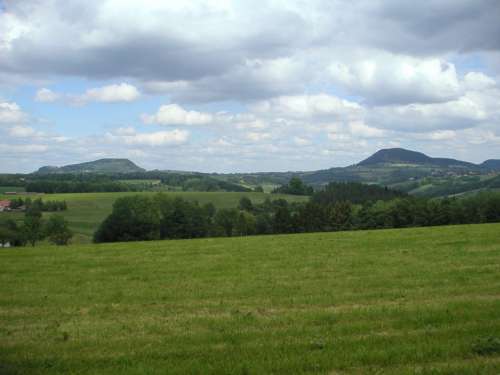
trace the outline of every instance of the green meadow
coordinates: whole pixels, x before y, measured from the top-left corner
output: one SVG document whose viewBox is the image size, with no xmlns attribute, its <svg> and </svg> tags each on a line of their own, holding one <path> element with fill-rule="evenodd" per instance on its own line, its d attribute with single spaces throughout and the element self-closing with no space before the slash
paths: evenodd
<svg viewBox="0 0 500 375">
<path fill-rule="evenodd" d="M 45 200 L 63 200 L 67 202 L 68 209 L 60 213 L 67 219 L 74 234 L 73 243 L 87 243 L 91 242 L 93 234 L 99 225 L 112 210 L 112 206 L 115 200 L 119 197 L 135 195 L 152 195 L 158 193 L 150 192 L 118 192 L 114 193 L 79 193 L 34 195 L 30 196 L 33 199 L 40 197 Z M 266 198 L 273 199 L 278 199 L 282 198 L 291 202 L 298 201 L 306 201 L 308 197 L 290 195 L 240 192 L 164 192 L 163 194 L 175 197 L 181 197 L 190 200 L 196 200 L 201 204 L 212 203 L 218 208 L 233 208 L 238 206 L 240 199 L 244 196 L 249 197 L 253 203 L 262 203 Z M 22 220 L 23 213 L 0 213 L 2 215 L 18 220 Z M 9 195 L 0 195 L 0 199 L 13 199 L 18 196 Z M 20 197 L 24 199 L 28 196 L 21 195 Z M 46 213 L 45 216 L 51 215 L 53 213 Z"/>
<path fill-rule="evenodd" d="M 61 248 L 48 246 L 5 249 L 0 250 L 0 374 L 387 374 L 500 374 L 500 224 L 425 228 L 171 241 L 77 245 Z M 67 199 L 75 205 L 84 203 Z"/>
</svg>

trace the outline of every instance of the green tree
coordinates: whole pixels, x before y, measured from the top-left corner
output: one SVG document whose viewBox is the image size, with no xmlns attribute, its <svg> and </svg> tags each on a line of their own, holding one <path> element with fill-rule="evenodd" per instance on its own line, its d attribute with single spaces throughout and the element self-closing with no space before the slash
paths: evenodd
<svg viewBox="0 0 500 375">
<path fill-rule="evenodd" d="M 254 215 L 245 211 L 243 211 L 239 214 L 235 229 L 236 234 L 242 236 L 252 235 L 256 233 L 256 219 Z"/>
<path fill-rule="evenodd" d="M 251 200 L 247 197 L 242 197 L 239 202 L 239 209 L 245 211 L 251 212 L 253 209 L 253 205 Z"/>
<path fill-rule="evenodd" d="M 100 242 L 131 241 L 148 240 L 160 239 L 160 214 L 154 200 L 144 196 L 133 196 L 129 197 L 123 197 L 116 200 L 114 204 L 112 213 L 103 221 L 94 235 L 94 242 Z"/>
<path fill-rule="evenodd" d="M 350 229 L 351 223 L 351 214 L 352 210 L 350 202 L 346 201 L 341 202 L 337 202 L 331 207 L 330 212 L 330 218 L 329 216 L 331 227 L 335 230 L 345 230 Z"/>
<path fill-rule="evenodd" d="M 14 241 L 15 237 L 15 233 L 10 229 L 5 226 L 0 226 L 0 244 L 2 247 L 9 243 L 11 246 Z"/>
<path fill-rule="evenodd" d="M 52 215 L 49 219 L 46 225 L 46 233 L 51 243 L 58 245 L 67 245 L 73 234 L 69 227 L 68 223 L 63 216 L 59 215 Z"/>
<path fill-rule="evenodd" d="M 34 247 L 37 241 L 42 240 L 45 236 L 44 237 L 43 224 L 42 217 L 40 209 L 36 205 L 32 205 L 26 210 L 23 224 L 21 230 L 24 240 L 29 243 Z"/>
<path fill-rule="evenodd" d="M 223 229 L 225 235 L 229 237 L 233 236 L 233 230 L 236 224 L 239 215 L 237 209 L 221 209 L 216 212 L 215 218 L 215 223 Z"/>
<path fill-rule="evenodd" d="M 278 206 L 275 211 L 273 225 L 273 233 L 288 233 L 292 232 L 293 228 L 292 217 L 289 208 L 286 206 Z"/>
</svg>

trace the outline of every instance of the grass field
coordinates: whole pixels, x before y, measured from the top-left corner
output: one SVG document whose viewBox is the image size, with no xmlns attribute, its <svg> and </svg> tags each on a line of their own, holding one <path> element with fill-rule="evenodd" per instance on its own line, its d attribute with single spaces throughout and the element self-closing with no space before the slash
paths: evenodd
<svg viewBox="0 0 500 375">
<path fill-rule="evenodd" d="M 0 250 L 0 374 L 372 374 L 500 374 L 500 224 L 427 228 L 254 237 L 70 246 L 66 248 L 45 247 Z"/>
<path fill-rule="evenodd" d="M 75 243 L 87 243 L 91 242 L 93 234 L 99 225 L 112 210 L 112 206 L 114 202 L 118 197 L 135 195 L 152 195 L 158 193 L 150 192 L 120 192 L 118 193 L 89 193 L 67 194 L 46 194 L 39 197 L 45 200 L 62 200 L 66 201 L 68 205 L 68 209 L 62 213 L 70 223 L 70 227 L 76 235 L 72 241 Z M 283 198 L 289 201 L 303 201 L 308 199 L 307 197 L 290 195 L 237 192 L 163 192 L 169 196 L 179 196 L 191 200 L 196 200 L 201 204 L 212 202 L 217 208 L 233 208 L 238 206 L 241 197 L 246 196 L 250 198 L 253 203 L 262 203 L 266 198 L 275 199 Z M 22 220 L 23 213 L 0 213 L 0 215 L 7 216 L 16 220 Z M 0 195 L 0 199 L 12 199 L 17 196 L 10 196 Z"/>
</svg>

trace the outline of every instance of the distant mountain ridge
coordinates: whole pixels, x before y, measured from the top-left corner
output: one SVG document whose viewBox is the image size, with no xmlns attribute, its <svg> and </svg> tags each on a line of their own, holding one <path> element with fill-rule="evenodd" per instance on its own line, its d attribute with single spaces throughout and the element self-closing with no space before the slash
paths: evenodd
<svg viewBox="0 0 500 375">
<path fill-rule="evenodd" d="M 482 164 L 481 165 L 449 158 L 436 158 L 430 157 L 422 153 L 401 148 L 392 148 L 390 149 L 383 149 L 378 151 L 366 159 L 356 164 L 359 166 L 367 166 L 379 164 L 407 164 L 430 165 L 445 167 L 481 168 Z M 492 167 L 500 167 L 500 160 L 488 160 L 488 165 Z"/>
<path fill-rule="evenodd" d="M 145 172 L 146 170 L 138 166 L 128 159 L 109 158 L 105 158 L 94 161 L 68 165 L 60 167 L 48 166 L 41 167 L 36 173 L 41 174 L 50 174 L 73 173 L 128 173 Z"/>
</svg>

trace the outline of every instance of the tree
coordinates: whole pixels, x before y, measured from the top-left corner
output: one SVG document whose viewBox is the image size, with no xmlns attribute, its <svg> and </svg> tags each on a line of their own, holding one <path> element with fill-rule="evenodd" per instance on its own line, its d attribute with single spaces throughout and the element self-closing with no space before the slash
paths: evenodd
<svg viewBox="0 0 500 375">
<path fill-rule="evenodd" d="M 350 202 L 346 201 L 341 202 L 337 202 L 331 207 L 329 217 L 331 226 L 335 231 L 342 230 L 346 230 L 350 228 L 351 224 L 351 212 L 352 210 Z"/>
<path fill-rule="evenodd" d="M 312 187 L 304 184 L 300 178 L 295 176 L 296 177 L 292 177 L 287 185 L 284 185 L 274 189 L 272 193 L 277 193 L 297 195 L 312 195 L 314 191 Z"/>
<path fill-rule="evenodd" d="M 253 205 L 251 200 L 247 197 L 242 197 L 239 202 L 239 209 L 245 211 L 251 212 L 253 209 Z"/>
<path fill-rule="evenodd" d="M 288 233 L 292 232 L 293 227 L 292 222 L 292 217 L 290 211 L 287 206 L 279 206 L 275 211 L 273 226 L 273 233 Z"/>
<path fill-rule="evenodd" d="M 231 237 L 233 233 L 233 229 L 235 225 L 239 215 L 237 209 L 219 209 L 215 216 L 215 223 L 222 228 L 226 236 Z"/>
<path fill-rule="evenodd" d="M 12 245 L 12 241 L 13 243 L 15 237 L 15 233 L 10 229 L 4 226 L 0 226 L 0 243 L 2 246 L 2 247 L 7 244 L 8 244 Z"/>
<path fill-rule="evenodd" d="M 160 239 L 160 215 L 157 206 L 153 200 L 148 197 L 136 196 L 118 198 L 114 203 L 112 213 L 103 221 L 94 235 L 94 242 L 132 241 Z"/>
<path fill-rule="evenodd" d="M 73 234 L 69 227 L 68 223 L 63 216 L 59 215 L 52 215 L 49 219 L 46 225 L 46 233 L 50 241 L 51 242 L 56 245 L 67 245 Z"/>
<path fill-rule="evenodd" d="M 239 214 L 235 229 L 236 234 L 242 236 L 252 235 L 256 233 L 256 219 L 254 215 L 245 211 L 243 211 Z"/>
<path fill-rule="evenodd" d="M 36 242 L 43 239 L 44 237 L 43 229 L 42 212 L 40 205 L 37 201 L 37 203 L 33 203 L 28 206 L 24 215 L 24 220 L 23 225 L 21 231 L 23 236 L 25 240 L 31 244 L 31 246 L 35 246 Z"/>
</svg>

